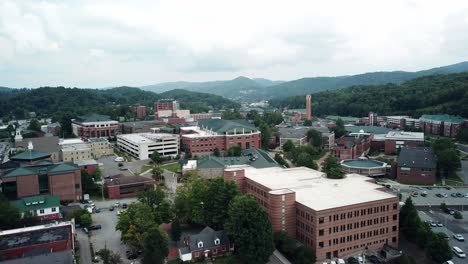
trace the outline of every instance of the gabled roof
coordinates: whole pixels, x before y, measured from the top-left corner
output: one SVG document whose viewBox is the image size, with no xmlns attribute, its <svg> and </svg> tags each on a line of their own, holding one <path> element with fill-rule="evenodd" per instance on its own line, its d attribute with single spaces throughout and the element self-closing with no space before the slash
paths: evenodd
<svg viewBox="0 0 468 264">
<path fill-rule="evenodd" d="M 3 177 L 15 177 L 19 176 L 34 175 L 36 174 L 36 170 L 32 170 L 24 167 L 20 167 L 20 168 L 15 169 L 6 173 Z"/>
<path fill-rule="evenodd" d="M 52 195 L 48 196 L 39 196 L 27 197 L 19 200 L 13 201 L 10 203 L 16 206 L 21 212 L 33 211 L 41 209 L 56 207 L 60 207 L 60 199 L 58 195 Z"/>
<path fill-rule="evenodd" d="M 205 250 L 220 246 L 229 246 L 230 242 L 228 236 L 224 230 L 216 231 L 211 228 L 207 226 L 198 234 L 190 236 L 188 246 L 182 247 L 180 250 L 183 252 L 190 252 L 194 251 Z M 215 245 L 215 240 L 219 239 L 219 245 Z M 199 247 L 200 243 L 201 241 L 203 246 Z"/>
<path fill-rule="evenodd" d="M 106 115 L 102 115 L 94 113 L 89 113 L 89 114 L 78 116 L 76 120 L 78 121 L 85 122 L 94 122 L 111 121 L 115 121 L 111 119 L 110 116 Z"/>
<path fill-rule="evenodd" d="M 212 119 L 206 119 L 204 120 L 199 120 L 198 122 L 200 127 L 211 130 L 219 134 L 222 134 L 234 132 L 235 129 L 238 132 L 242 132 L 243 129 L 248 131 L 252 130 L 257 132 L 257 128 L 246 120 L 234 120 Z"/>
<path fill-rule="evenodd" d="M 33 149 L 34 150 L 27 150 L 14 156 L 10 157 L 11 160 L 22 161 L 31 161 L 48 158 L 51 156 L 49 153 L 37 151 Z"/>
<path fill-rule="evenodd" d="M 16 177 L 21 176 L 34 175 L 40 173 L 58 173 L 70 171 L 80 170 L 79 166 L 75 164 L 71 163 L 61 163 L 55 164 L 51 163 L 46 165 L 46 162 L 40 162 L 40 164 L 26 165 L 22 165 L 24 166 L 9 171 L 1 177 Z"/>
<path fill-rule="evenodd" d="M 71 163 L 59 163 L 61 164 L 57 164 L 50 169 L 49 172 L 58 172 L 71 171 L 78 170 L 80 169 L 78 165 Z"/>
</svg>

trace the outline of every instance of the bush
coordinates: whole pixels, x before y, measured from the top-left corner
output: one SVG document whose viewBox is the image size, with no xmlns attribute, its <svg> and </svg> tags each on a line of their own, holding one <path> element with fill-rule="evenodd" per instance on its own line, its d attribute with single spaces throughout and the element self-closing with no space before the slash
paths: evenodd
<svg viewBox="0 0 468 264">
<path fill-rule="evenodd" d="M 463 219 L 463 215 L 458 211 L 456 211 L 453 215 L 455 219 Z"/>
</svg>

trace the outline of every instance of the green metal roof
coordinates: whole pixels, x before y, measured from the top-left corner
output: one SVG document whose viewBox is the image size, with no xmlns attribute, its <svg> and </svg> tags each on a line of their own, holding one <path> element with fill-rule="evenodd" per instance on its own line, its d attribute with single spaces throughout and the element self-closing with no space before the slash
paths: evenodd
<svg viewBox="0 0 468 264">
<path fill-rule="evenodd" d="M 71 163 L 59 163 L 61 164 L 56 164 L 54 167 L 53 165 L 49 171 L 50 172 L 60 172 L 69 171 L 78 170 L 80 169 L 78 165 Z"/>
<path fill-rule="evenodd" d="M 365 132 L 363 133 L 380 134 L 386 134 L 391 131 L 393 131 L 394 130 L 389 128 L 377 126 L 345 126 L 345 130 L 350 132 L 353 133 L 359 133 L 361 130 Z"/>
<path fill-rule="evenodd" d="M 47 158 L 51 156 L 49 153 L 37 151 L 35 150 L 27 150 L 25 151 L 9 158 L 12 160 L 16 160 L 18 161 L 25 160 L 35 160 Z"/>
<path fill-rule="evenodd" d="M 345 116 L 328 115 L 327 117 L 326 115 L 326 119 L 327 119 L 335 121 L 339 119 L 343 120 L 343 122 L 355 122 L 360 118 L 355 117 Z"/>
<path fill-rule="evenodd" d="M 63 172 L 79 170 L 80 169 L 78 165 L 71 163 L 64 163 L 54 164 L 52 163 L 48 165 L 44 164 L 40 164 L 26 165 L 12 170 L 3 175 L 2 177 L 14 177 L 32 175 L 40 173 L 59 173 Z"/>
<path fill-rule="evenodd" d="M 248 131 L 257 131 L 257 128 L 246 120 L 234 120 L 212 119 L 207 119 L 205 120 L 199 120 L 198 122 L 201 127 L 213 130 L 213 132 L 220 133 L 218 134 L 233 133 L 235 129 L 237 133 L 241 133 L 243 129 L 247 132 Z"/>
<path fill-rule="evenodd" d="M 455 116 L 444 114 L 437 114 L 435 115 L 423 115 L 419 118 L 422 120 L 427 121 L 440 121 L 452 123 L 462 123 L 466 120 L 465 119 L 459 116 Z"/>
<path fill-rule="evenodd" d="M 91 114 L 81 115 L 83 116 L 78 116 L 77 119 L 78 120 L 82 122 L 93 122 L 110 121 L 115 121 L 111 119 L 110 116 L 106 115 L 102 115 L 94 113 L 89 113 Z"/>
<path fill-rule="evenodd" d="M 36 170 L 32 170 L 27 168 L 21 167 L 18 168 L 6 173 L 3 177 L 16 177 L 21 176 L 32 175 L 36 174 Z"/>
<path fill-rule="evenodd" d="M 357 160 L 345 160 L 341 163 L 350 167 L 362 168 L 366 168 L 383 167 L 384 163 L 379 161 L 373 160 L 364 159 L 361 159 Z"/>
<path fill-rule="evenodd" d="M 431 169 L 435 169 L 437 165 L 437 158 L 433 151 L 431 147 L 402 147 L 397 160 L 398 167 L 421 168 Z"/>
<path fill-rule="evenodd" d="M 60 206 L 60 199 L 58 195 L 51 195 L 49 196 L 39 196 L 27 197 L 20 200 L 12 201 L 11 204 L 12 204 L 18 208 L 21 212 L 33 211 L 47 208 L 58 207 Z"/>
</svg>

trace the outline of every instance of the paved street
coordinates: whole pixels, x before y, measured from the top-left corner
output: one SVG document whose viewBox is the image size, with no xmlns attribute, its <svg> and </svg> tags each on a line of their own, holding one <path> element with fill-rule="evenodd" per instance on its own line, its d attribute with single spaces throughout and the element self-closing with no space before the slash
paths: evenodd
<svg viewBox="0 0 468 264">
<path fill-rule="evenodd" d="M 446 188 L 440 187 L 428 189 L 425 187 L 414 187 L 410 188 L 405 188 L 404 190 L 400 190 L 402 194 L 402 201 L 404 202 L 409 195 L 410 192 L 415 191 L 419 193 L 416 197 L 412 197 L 414 204 L 419 205 L 429 205 L 434 206 L 434 205 L 438 206 L 442 203 L 446 203 L 448 205 L 452 205 L 467 206 L 468 209 L 468 198 L 459 198 L 450 196 L 453 193 L 462 193 L 464 196 L 468 191 L 468 187 L 456 188 L 452 188 L 448 191 Z M 435 195 L 438 193 L 443 193 L 449 196 L 446 198 L 440 198 Z M 422 191 L 427 191 L 427 196 L 425 197 L 421 196 L 420 194 Z"/>
<path fill-rule="evenodd" d="M 89 241 L 88 237 L 81 229 L 77 229 L 76 231 L 78 243 L 79 243 L 79 247 L 80 263 L 92 263 Z"/>
<path fill-rule="evenodd" d="M 458 171 L 458 175 L 459 175 L 461 179 L 463 179 L 465 184 L 468 185 L 468 160 L 461 160 L 461 164 L 462 166 L 460 171 Z"/>
</svg>

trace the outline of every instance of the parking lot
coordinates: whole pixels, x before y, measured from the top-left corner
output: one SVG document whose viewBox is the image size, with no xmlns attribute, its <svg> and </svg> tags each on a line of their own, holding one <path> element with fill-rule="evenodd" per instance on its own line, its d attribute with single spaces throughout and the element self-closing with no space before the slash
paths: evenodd
<svg viewBox="0 0 468 264">
<path fill-rule="evenodd" d="M 406 198 L 410 196 L 412 192 L 416 192 L 418 194 L 412 196 L 413 203 L 416 205 L 429 206 L 440 206 L 441 203 L 445 203 L 448 205 L 456 205 L 457 207 L 461 207 L 468 206 L 468 198 L 462 197 L 453 197 L 452 194 L 461 193 L 464 197 L 468 192 L 468 187 L 456 188 L 452 188 L 448 189 L 443 187 L 408 187 L 408 188 L 400 190 L 402 195 L 402 201 L 405 202 Z M 438 193 L 447 195 L 447 197 L 437 197 Z M 427 196 L 425 197 L 421 195 L 422 192 L 426 192 Z"/>
<path fill-rule="evenodd" d="M 98 158 L 98 162 L 102 171 L 102 175 L 105 177 L 107 176 L 111 176 L 119 174 L 123 174 L 127 176 L 135 175 L 140 173 L 142 166 L 149 163 L 149 160 L 136 160 L 128 162 L 120 162 L 124 165 L 122 167 L 118 167 L 119 163 L 115 161 L 116 156 L 107 156 L 99 159 Z"/>
<path fill-rule="evenodd" d="M 419 214 L 422 221 L 431 222 L 435 222 L 440 223 L 444 226 L 431 227 L 433 232 L 440 232 L 444 233 L 448 236 L 448 240 L 450 247 L 456 246 L 463 250 L 465 254 L 468 253 L 468 241 L 459 241 L 453 237 L 454 234 L 458 234 L 462 235 L 466 239 L 468 239 L 468 220 L 454 220 L 452 216 L 441 212 L 435 211 L 431 211 L 427 210 L 425 211 L 419 211 Z M 460 264 L 467 263 L 465 259 L 461 259 L 454 255 L 452 261 L 456 264 Z M 468 212 L 462 212 L 464 219 L 468 219 Z"/>
</svg>

